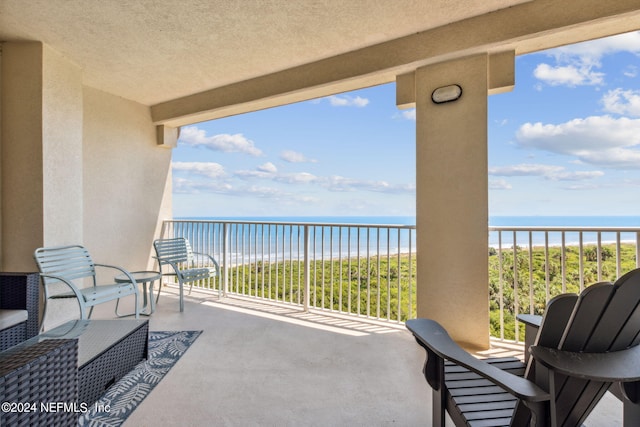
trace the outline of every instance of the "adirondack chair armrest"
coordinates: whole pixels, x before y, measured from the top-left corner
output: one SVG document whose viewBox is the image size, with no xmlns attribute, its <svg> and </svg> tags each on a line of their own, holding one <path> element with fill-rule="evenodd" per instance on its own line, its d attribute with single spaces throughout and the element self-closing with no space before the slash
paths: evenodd
<svg viewBox="0 0 640 427">
<path fill-rule="evenodd" d="M 544 317 L 540 315 L 524 314 L 520 314 L 517 316 L 517 320 L 525 324 L 526 325 L 538 328 L 540 327 L 543 318 Z"/>
<path fill-rule="evenodd" d="M 419 344 L 442 359 L 451 361 L 476 373 L 502 388 L 519 399 L 529 402 L 541 402 L 550 400 L 550 394 L 539 387 L 535 383 L 520 377 L 513 375 L 474 357 L 453 341 L 446 331 L 439 323 L 430 319 L 421 318 L 408 320 L 405 325 L 414 335 Z"/>
<path fill-rule="evenodd" d="M 565 351 L 539 346 L 532 346 L 530 350 L 532 355 L 537 362 L 550 369 L 568 376 L 606 382 L 633 382 L 640 381 L 640 345 L 623 350 L 601 353 L 573 352 Z"/>
</svg>

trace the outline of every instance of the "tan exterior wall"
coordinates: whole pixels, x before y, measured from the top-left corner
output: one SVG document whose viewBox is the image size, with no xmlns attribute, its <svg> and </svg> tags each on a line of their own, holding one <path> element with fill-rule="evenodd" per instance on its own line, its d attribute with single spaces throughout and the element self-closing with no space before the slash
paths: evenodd
<svg viewBox="0 0 640 427">
<path fill-rule="evenodd" d="M 3 250 L 2 267 L 3 271 L 32 271 L 36 268 L 31 255 L 38 246 L 82 240 L 82 96 L 81 73 L 79 68 L 48 47 L 38 42 L 3 43 L 2 96 L 3 124 L 2 129 L 2 246 Z"/>
<path fill-rule="evenodd" d="M 4 43 L 0 76 L 1 84 L 0 180 L 2 271 L 36 271 L 32 253 L 38 247 L 81 243 L 88 248 L 95 261 L 122 266 L 131 270 L 143 270 L 153 267 L 151 256 L 152 240 L 158 236 L 162 220 L 171 217 L 171 188 L 170 173 L 171 151 L 156 144 L 156 126 L 151 121 L 149 107 L 84 86 L 81 69 L 47 46 L 37 42 L 23 43 Z M 76 303 L 50 304 L 45 323 L 46 327 L 77 317 Z"/>
<path fill-rule="evenodd" d="M 83 218 L 82 199 L 83 195 L 82 132 L 82 77 L 81 70 L 44 44 L 43 51 L 45 70 L 43 77 L 43 100 L 42 121 L 43 143 L 42 147 L 43 167 L 43 197 L 44 215 L 42 219 L 43 225 L 43 245 L 48 246 L 74 243 L 83 240 Z"/>
<path fill-rule="evenodd" d="M 84 167 L 84 243 L 96 261 L 120 265 L 131 270 L 143 270 L 152 266 L 151 260 L 152 240 L 159 235 L 159 229 L 162 220 L 171 217 L 171 200 L 170 173 L 171 150 L 156 146 L 156 127 L 151 121 L 149 107 L 85 86 L 84 91 L 83 161 Z"/>
<path fill-rule="evenodd" d="M 487 142 L 487 91 L 488 55 L 480 55 L 422 68 L 416 71 L 416 123 L 417 239 L 420 255 L 417 259 L 417 316 L 438 320 L 456 341 L 469 348 L 487 348 L 489 335 L 488 322 L 488 260 L 487 243 L 488 221 Z M 452 84 L 460 85 L 463 91 L 460 99 L 444 104 L 434 104 L 430 97 L 436 88 Z"/>
</svg>

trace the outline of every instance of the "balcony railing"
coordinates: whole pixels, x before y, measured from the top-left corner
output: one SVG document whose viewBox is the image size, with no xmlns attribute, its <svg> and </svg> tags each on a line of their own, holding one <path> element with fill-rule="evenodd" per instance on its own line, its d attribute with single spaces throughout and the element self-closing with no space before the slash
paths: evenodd
<svg viewBox="0 0 640 427">
<path fill-rule="evenodd" d="M 401 323 L 415 315 L 416 261 L 415 226 L 367 224 L 335 224 L 229 221 L 168 220 L 164 222 L 162 237 L 186 237 L 195 251 L 211 254 L 220 263 L 221 277 L 212 281 L 198 282 L 194 287 L 261 299 L 265 299 L 312 308 Z"/>
<path fill-rule="evenodd" d="M 417 251 L 414 226 L 403 225 L 300 223 L 233 221 L 170 220 L 164 222 L 162 237 L 187 237 L 196 251 L 210 254 L 220 262 L 222 273 L 220 278 L 195 284 L 197 288 L 290 304 L 400 323 L 415 316 L 416 268 Z M 489 279 L 491 335 L 496 338 L 519 341 L 523 339 L 523 326 L 514 319 L 519 313 L 542 314 L 549 300 L 560 293 L 579 292 L 587 286 L 600 281 L 612 281 L 628 271 L 640 266 L 640 228 L 616 227 L 489 227 Z"/>
<path fill-rule="evenodd" d="M 580 292 L 588 285 L 602 281 L 615 281 L 617 277 L 640 266 L 638 255 L 640 250 L 640 228 L 616 227 L 489 227 L 489 258 L 491 325 L 491 336 L 503 339 L 519 341 L 523 339 L 523 325 L 514 320 L 519 313 L 542 314 L 548 301 L 556 295 L 567 292 Z"/>
</svg>

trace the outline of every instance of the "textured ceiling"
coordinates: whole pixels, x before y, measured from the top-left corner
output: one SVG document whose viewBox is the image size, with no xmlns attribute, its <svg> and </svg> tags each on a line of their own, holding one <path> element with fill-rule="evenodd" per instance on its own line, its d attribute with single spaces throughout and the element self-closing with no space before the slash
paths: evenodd
<svg viewBox="0 0 640 427">
<path fill-rule="evenodd" d="M 524 2 L 515 0 L 259 0 L 0 0 L 0 41 L 40 40 L 82 67 L 85 84 L 147 105 L 151 105 L 341 54 Z"/>
</svg>

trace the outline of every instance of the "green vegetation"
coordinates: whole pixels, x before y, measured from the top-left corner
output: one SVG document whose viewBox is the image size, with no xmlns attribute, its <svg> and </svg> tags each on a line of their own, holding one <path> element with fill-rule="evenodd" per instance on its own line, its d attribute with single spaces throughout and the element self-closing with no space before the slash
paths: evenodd
<svg viewBox="0 0 640 427">
<path fill-rule="evenodd" d="M 313 307 L 393 320 L 405 321 L 416 315 L 416 257 L 403 254 L 370 258 L 315 261 L 310 263 L 310 306 Z M 545 247 L 534 247 L 531 253 L 527 248 L 516 247 L 517 261 L 514 269 L 514 248 L 503 249 L 500 256 L 494 248 L 489 248 L 489 284 L 490 328 L 491 336 L 501 337 L 500 325 L 501 297 L 505 339 L 515 339 L 515 313 L 525 313 L 542 314 L 548 299 L 565 292 L 580 292 L 580 275 L 579 250 L 578 246 L 567 246 L 563 255 L 561 247 L 550 247 L 545 255 Z M 304 262 L 294 260 L 268 263 L 263 263 L 259 261 L 229 268 L 229 288 L 231 292 L 297 304 L 304 304 Z M 598 282 L 598 254 L 596 245 L 584 245 L 583 250 L 582 277 L 583 287 Z M 615 244 L 602 245 L 600 256 L 602 262 L 601 281 L 614 281 L 617 277 Z M 623 273 L 635 268 L 635 244 L 621 244 L 621 267 Z M 217 289 L 219 278 L 204 287 Z M 524 325 L 520 325 L 520 338 L 524 336 Z M 514 272 L 517 276 L 517 284 L 514 289 Z M 563 270 L 565 281 L 563 285 Z"/>
<path fill-rule="evenodd" d="M 414 256 L 410 259 L 407 254 L 395 255 L 356 259 L 355 257 L 349 259 L 316 261 L 310 262 L 310 306 L 314 307 L 394 320 L 404 321 L 411 317 L 415 317 L 415 292 L 416 261 Z M 228 289 L 232 292 L 296 304 L 304 304 L 304 262 L 294 260 L 281 262 L 263 263 L 259 261 L 230 268 Z M 219 281 L 204 286 L 217 289 Z"/>
<path fill-rule="evenodd" d="M 500 291 L 502 287 L 502 312 L 504 320 L 504 339 L 515 339 L 515 326 L 516 302 L 518 307 L 518 313 L 542 314 L 548 299 L 565 292 L 580 293 L 580 255 L 578 246 L 566 246 L 564 255 L 560 247 L 549 247 L 546 256 L 544 247 L 533 247 L 532 253 L 526 248 L 515 247 L 517 269 L 514 269 L 514 248 L 502 250 L 501 257 L 492 247 L 489 252 L 490 328 L 491 336 L 500 337 Z M 584 287 L 599 281 L 615 281 L 617 277 L 617 265 L 615 244 L 601 245 L 602 272 L 599 280 L 598 275 L 598 253 L 596 245 L 587 245 L 583 246 L 582 282 Z M 621 273 L 629 271 L 635 267 L 635 244 L 621 244 Z M 524 326 L 520 325 L 520 337 L 523 337 Z M 500 264 L 502 264 L 502 282 L 500 278 Z M 565 282 L 563 287 L 562 276 L 565 271 Z M 513 290 L 516 283 L 517 293 Z M 513 279 L 517 274 L 517 282 Z"/>
</svg>

